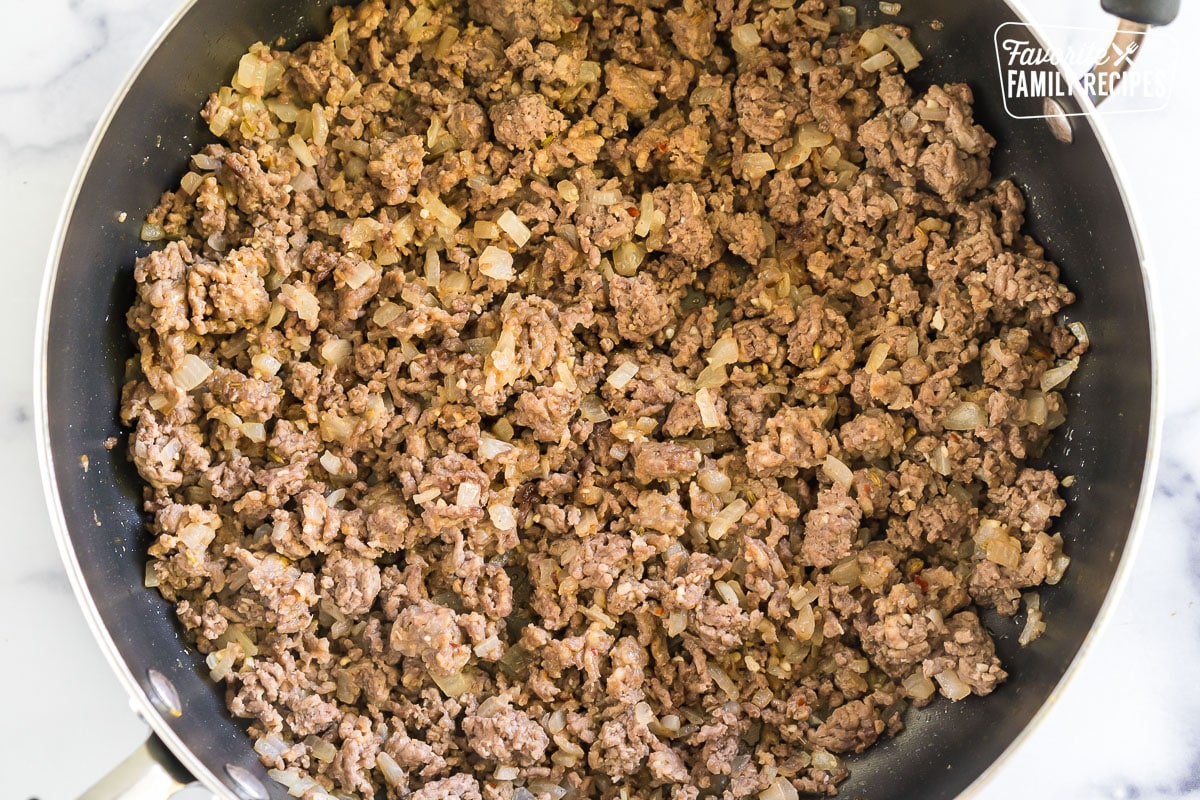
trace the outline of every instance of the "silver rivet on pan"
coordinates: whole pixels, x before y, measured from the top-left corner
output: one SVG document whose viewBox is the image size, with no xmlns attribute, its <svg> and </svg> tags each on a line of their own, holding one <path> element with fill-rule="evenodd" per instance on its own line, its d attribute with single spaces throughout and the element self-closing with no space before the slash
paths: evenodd
<svg viewBox="0 0 1200 800">
<path fill-rule="evenodd" d="M 1073 130 L 1070 118 L 1061 104 L 1052 98 L 1046 97 L 1043 101 L 1043 112 L 1046 123 L 1055 139 L 1065 144 L 1071 144 L 1073 140 Z"/>
<path fill-rule="evenodd" d="M 224 769 L 230 780 L 230 788 L 243 800 L 269 800 L 269 796 L 261 781 L 248 770 L 235 764 L 226 764 Z"/>
<path fill-rule="evenodd" d="M 149 688 L 149 696 L 152 702 L 158 710 L 173 717 L 178 717 L 182 715 L 182 708 L 179 695 L 172 682 L 162 673 L 152 667 L 147 673 Z"/>
</svg>

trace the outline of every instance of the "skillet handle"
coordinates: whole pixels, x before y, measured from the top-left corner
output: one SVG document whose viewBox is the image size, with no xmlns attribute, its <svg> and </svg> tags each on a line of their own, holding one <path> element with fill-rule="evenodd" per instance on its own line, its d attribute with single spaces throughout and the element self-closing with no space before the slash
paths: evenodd
<svg viewBox="0 0 1200 800">
<path fill-rule="evenodd" d="M 195 780 L 156 736 L 152 736 L 109 773 L 81 795 L 79 800 L 166 800 Z"/>
<path fill-rule="evenodd" d="M 1159 26 L 1167 25 L 1175 19 L 1180 9 L 1181 0 L 1102 0 L 1102 8 L 1109 13 L 1129 21 L 1146 25 Z"/>
</svg>

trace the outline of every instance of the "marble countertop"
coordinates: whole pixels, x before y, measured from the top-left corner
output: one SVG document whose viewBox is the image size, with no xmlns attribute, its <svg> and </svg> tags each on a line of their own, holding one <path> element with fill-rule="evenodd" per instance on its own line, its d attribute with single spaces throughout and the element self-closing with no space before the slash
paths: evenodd
<svg viewBox="0 0 1200 800">
<path fill-rule="evenodd" d="M 5 245 L 4 272 L 12 282 L 0 296 L 0 334 L 9 376 L 0 382 L 0 491 L 6 516 L 6 554 L 0 564 L 0 718 L 0 797 L 10 800 L 73 798 L 138 745 L 145 734 L 86 626 L 63 572 L 40 492 L 32 420 L 31 355 L 37 300 L 50 240 L 60 207 L 91 130 L 139 54 L 183 0 L 45 0 L 37 3 L 4 3 L 9 34 L 0 54 L 0 236 Z M 1200 33 L 1200 4 L 1186 3 L 1179 20 L 1149 40 L 1141 62 L 1163 70 L 1178 66 L 1172 99 L 1164 110 L 1106 117 L 1111 146 L 1126 167 L 1127 187 L 1140 214 L 1154 280 L 1163 354 L 1163 401 L 1166 413 L 1160 472 L 1146 531 L 1125 590 L 1073 681 L 1034 732 L 980 793 L 981 800 L 1084 798 L 1111 800 L 1200 798 L 1200 684 L 1193 678 L 1200 658 L 1200 613 L 1194 605 L 1200 578 L 1200 488 L 1200 383 L 1194 373 L 1195 301 L 1200 295 L 1200 271 L 1194 262 L 1195 208 L 1186 198 L 1200 182 L 1200 161 L 1194 156 L 1167 161 L 1165 156 L 1200 129 L 1200 110 L 1186 95 L 1195 77 L 1181 67 Z M 1033 20 L 1050 25 L 1112 26 L 1095 0 L 1025 0 Z M 55 31 L 49 46 L 42 31 Z"/>
</svg>

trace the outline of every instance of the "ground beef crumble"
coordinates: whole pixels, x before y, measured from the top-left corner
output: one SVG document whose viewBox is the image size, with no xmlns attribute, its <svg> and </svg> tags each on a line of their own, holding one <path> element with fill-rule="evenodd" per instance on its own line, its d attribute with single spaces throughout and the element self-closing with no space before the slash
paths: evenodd
<svg viewBox="0 0 1200 800">
<path fill-rule="evenodd" d="M 1015 614 L 1024 590 L 1059 579 L 1068 562 L 1054 527 L 1065 506 L 1055 474 L 1030 466 L 1066 413 L 1053 368 L 1074 365 L 1087 347 L 1055 318 L 1074 298 L 1039 245 L 1021 232 L 1026 203 L 1014 183 L 990 175 L 991 136 L 975 123 L 966 85 L 911 88 L 895 63 L 868 72 L 861 31 L 846 31 L 832 0 L 650 3 L 460 0 L 432 4 L 374 0 L 334 10 L 331 34 L 287 53 L 257 44 L 202 112 L 215 137 L 147 221 L 170 241 L 135 264 L 136 299 L 126 318 L 138 349 L 120 405 L 153 536 L 148 573 L 250 727 L 264 762 L 285 779 L 313 778 L 307 797 L 502 800 L 753 797 L 784 779 L 801 793 L 832 794 L 849 773 L 842 759 L 900 731 L 907 706 L 992 691 L 1007 677 L 980 611 Z"/>
</svg>

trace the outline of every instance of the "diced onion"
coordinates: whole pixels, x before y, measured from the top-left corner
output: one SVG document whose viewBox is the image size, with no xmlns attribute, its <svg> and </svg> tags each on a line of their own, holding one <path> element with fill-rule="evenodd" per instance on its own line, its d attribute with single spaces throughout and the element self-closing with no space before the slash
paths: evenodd
<svg viewBox="0 0 1200 800">
<path fill-rule="evenodd" d="M 213 371 L 211 367 L 199 357 L 193 354 L 186 354 L 182 360 L 179 367 L 171 373 L 173 381 L 179 389 L 186 392 L 194 389 L 203 384 L 212 375 Z"/>
<path fill-rule="evenodd" d="M 426 286 L 435 290 L 439 287 L 442 279 L 441 258 L 436 250 L 431 248 L 425 251 L 424 262 L 424 278 Z"/>
<path fill-rule="evenodd" d="M 397 762 L 387 752 L 381 752 L 376 755 L 376 763 L 385 781 L 392 786 L 402 786 L 406 784 L 406 776 L 404 772 Z"/>
<path fill-rule="evenodd" d="M 943 421 L 943 426 L 946 430 L 955 431 L 972 430 L 987 423 L 987 417 L 984 411 L 978 404 L 971 402 L 961 402 L 947 412 Z"/>
<path fill-rule="evenodd" d="M 633 277 L 645 258 L 646 250 L 644 246 L 638 243 L 626 241 L 618 245 L 613 253 L 613 268 L 616 273 L 625 277 Z"/>
<path fill-rule="evenodd" d="M 863 60 L 860 65 L 864 71 L 871 72 L 875 72 L 895 62 L 894 56 L 889 51 L 881 51 Z"/>
<path fill-rule="evenodd" d="M 883 50 L 886 45 L 879 33 L 879 28 L 874 28 L 864 31 L 861 35 L 859 41 L 859 46 L 869 54 L 874 54 Z"/>
<path fill-rule="evenodd" d="M 214 114 L 209 124 L 209 128 L 213 135 L 220 137 L 227 133 L 235 119 L 235 115 L 232 109 L 222 105 Z"/>
<path fill-rule="evenodd" d="M 953 701 L 961 700 L 971 694 L 970 688 L 953 669 L 947 669 L 934 676 L 944 696 Z"/>
<path fill-rule="evenodd" d="M 568 793 L 567 789 L 544 778 L 537 778 L 527 782 L 528 791 L 530 791 L 537 795 L 545 794 L 549 796 L 551 800 L 560 800 Z"/>
<path fill-rule="evenodd" d="M 507 765 L 503 765 L 496 768 L 492 777 L 498 781 L 510 781 L 514 780 L 519 776 L 520 772 L 519 768 Z"/>
<path fill-rule="evenodd" d="M 531 231 L 516 215 L 511 209 L 507 209 L 497 218 L 496 223 L 512 240 L 519 247 L 524 246 L 531 239 Z"/>
<path fill-rule="evenodd" d="M 1025 421 L 1029 422 L 1035 425 L 1044 425 L 1048 417 L 1048 407 L 1046 396 L 1041 392 L 1034 391 L 1026 393 L 1026 405 L 1023 417 Z"/>
<path fill-rule="evenodd" d="M 581 416 L 591 422 L 596 423 L 607 421 L 610 417 L 601 400 L 598 396 L 591 394 L 584 396 L 580 402 L 580 410 Z"/>
<path fill-rule="evenodd" d="M 615 389 L 620 390 L 624 388 L 638 373 L 639 367 L 637 363 L 632 361 L 626 361 L 620 365 L 607 377 L 606 382 Z"/>
<path fill-rule="evenodd" d="M 451 297 L 465 293 L 470 289 L 471 281 L 467 275 L 457 270 L 453 270 L 443 273 L 442 280 L 438 290 L 443 297 Z"/>
<path fill-rule="evenodd" d="M 403 308 L 397 304 L 390 301 L 383 301 L 373 314 L 372 321 L 376 326 L 385 327 L 389 325 L 403 314 Z"/>
<path fill-rule="evenodd" d="M 708 354 L 707 358 L 710 365 L 730 365 L 738 362 L 739 358 L 739 350 L 737 342 L 735 338 L 731 336 L 723 336 L 713 345 Z"/>
<path fill-rule="evenodd" d="M 289 748 L 288 744 L 275 734 L 271 734 L 255 740 L 252 748 L 259 754 L 267 758 L 277 758 L 283 755 Z M 272 778 L 287 786 L 292 785 L 277 777 L 272 774 Z M 292 780 L 300 776 L 295 773 L 291 773 L 290 777 L 294 776 Z M 280 772 L 277 769 L 272 772 Z"/>
<path fill-rule="evenodd" d="M 266 434 L 265 425 L 260 422 L 244 422 L 240 427 L 243 435 L 252 442 L 259 443 L 266 441 Z"/>
<path fill-rule="evenodd" d="M 267 65 L 254 52 L 249 52 L 240 59 L 235 81 L 246 89 L 251 91 L 258 95 L 262 94 L 266 83 Z"/>
<path fill-rule="evenodd" d="M 760 800 L 798 800 L 799 796 L 796 788 L 788 779 L 781 777 L 776 777 L 758 796 Z"/>
<path fill-rule="evenodd" d="M 497 529 L 504 531 L 514 530 L 517 524 L 514 511 L 511 506 L 504 504 L 493 504 L 488 507 L 489 517 Z"/>
<path fill-rule="evenodd" d="M 1018 640 L 1020 646 L 1026 646 L 1043 634 L 1046 628 L 1040 606 L 1040 595 L 1036 592 L 1031 592 L 1023 595 L 1026 607 L 1027 619 Z"/>
<path fill-rule="evenodd" d="M 769 153 L 754 152 L 743 155 L 741 170 L 743 178 L 747 180 L 758 180 L 776 169 L 775 161 Z"/>
<path fill-rule="evenodd" d="M 315 167 L 318 162 L 305 140 L 299 134 L 295 134 L 288 138 L 288 144 L 296 156 L 300 163 L 307 167 Z"/>
<path fill-rule="evenodd" d="M 836 483 L 842 485 L 845 489 L 849 490 L 853 484 L 854 478 L 852 470 L 843 462 L 835 456 L 831 454 L 827 456 L 823 465 L 823 469 L 827 476 Z"/>
<path fill-rule="evenodd" d="M 1016 569 L 1019 565 L 1022 552 L 1019 540 L 1009 535 L 1007 527 L 997 520 L 986 518 L 980 521 L 979 528 L 974 537 L 974 541 L 983 551 L 984 555 L 987 559 L 1010 569 Z"/>
<path fill-rule="evenodd" d="M 319 790 L 319 784 L 313 779 L 309 777 L 300 777 L 288 790 L 288 794 L 293 797 L 300 798 L 314 789 Z"/>
<path fill-rule="evenodd" d="M 1045 583 L 1049 585 L 1057 585 L 1061 580 L 1071 561 L 1070 557 L 1060 553 L 1052 560 L 1047 570 L 1047 575 Z"/>
<path fill-rule="evenodd" d="M 798 144 L 812 148 L 824 147 L 832 143 L 833 139 L 832 135 L 822 130 L 816 122 L 809 122 L 802 125 L 797 131 L 796 140 Z"/>
<path fill-rule="evenodd" d="M 433 673 L 429 673 L 431 678 L 434 682 L 445 695 L 449 697 L 457 697 L 465 693 L 470 690 L 470 684 L 466 677 L 461 673 L 448 676 L 441 676 Z"/>
<path fill-rule="evenodd" d="M 1090 345 L 1090 339 L 1084 323 L 1079 321 L 1075 321 L 1068 324 L 1069 329 L 1080 344 L 1086 347 Z"/>
<path fill-rule="evenodd" d="M 344 443 L 353 435 L 355 424 L 354 417 L 344 417 L 332 412 L 321 412 L 319 420 L 319 431 L 323 441 L 335 441 Z"/>
<path fill-rule="evenodd" d="M 876 343 L 871 349 L 864 367 L 865 372 L 869 374 L 873 374 L 877 372 L 887 358 L 890 352 L 890 344 L 884 340 Z"/>
<path fill-rule="evenodd" d="M 181 178 L 180 187 L 188 194 L 192 196 L 202 183 L 204 179 L 201 175 L 192 171 L 190 171 Z"/>
<path fill-rule="evenodd" d="M 777 165 L 780 170 L 790 170 L 795 168 L 807 161 L 811 154 L 813 148 L 796 142 L 781 155 Z"/>
<path fill-rule="evenodd" d="M 929 699 L 936 690 L 934 683 L 919 670 L 907 676 L 902 682 L 901 686 L 906 693 L 915 700 L 922 701 Z"/>
<path fill-rule="evenodd" d="M 349 269 L 344 273 L 342 277 L 348 287 L 352 289 L 357 289 L 364 285 L 375 273 L 375 269 L 371 262 L 363 260 L 357 262 Z"/>
<path fill-rule="evenodd" d="M 161 225 L 152 223 L 146 223 L 142 225 L 140 232 L 140 239 L 147 242 L 159 241 L 163 239 L 165 235 L 164 229 Z"/>
<path fill-rule="evenodd" d="M 943 121 L 947 119 L 949 115 L 948 109 L 946 107 L 928 100 L 918 111 L 918 115 L 922 120 L 929 121 Z"/>
<path fill-rule="evenodd" d="M 697 483 L 706 491 L 715 494 L 721 494 L 731 489 L 732 483 L 730 477 L 724 472 L 714 467 L 706 467 L 701 469 L 697 476 Z"/>
<path fill-rule="evenodd" d="M 724 669 L 711 660 L 706 663 L 706 669 L 710 677 L 731 699 L 736 700 L 738 696 L 737 686 L 732 679 Z"/>
<path fill-rule="evenodd" d="M 716 364 L 711 364 L 703 369 L 697 377 L 695 384 L 696 389 L 713 388 L 719 388 L 725 385 L 728 381 L 728 377 L 725 363 L 718 363 Z"/>
<path fill-rule="evenodd" d="M 1073 358 L 1064 362 L 1053 368 L 1046 370 L 1041 377 L 1040 387 L 1043 392 L 1047 392 L 1064 384 L 1079 367 L 1079 358 Z"/>
<path fill-rule="evenodd" d="M 735 605 L 740 605 L 740 599 L 731 582 L 727 581 L 716 581 L 714 587 L 721 598 L 726 604 Z"/>
<path fill-rule="evenodd" d="M 338 671 L 336 682 L 336 696 L 339 701 L 348 704 L 353 704 L 357 699 L 360 690 L 354 680 L 353 674 L 347 670 Z"/>
<path fill-rule="evenodd" d="M 498 238 L 501 232 L 499 226 L 494 222 L 486 220 L 475 221 L 473 228 L 473 234 L 476 239 L 483 240 L 492 240 Z"/>
<path fill-rule="evenodd" d="M 878 36 L 900 61 L 905 71 L 912 70 L 920 64 L 922 57 L 917 49 L 909 39 L 900 37 L 888 28 L 882 26 L 874 29 Z"/>
<path fill-rule="evenodd" d="M 426 189 L 419 193 L 417 199 L 418 204 L 433 217 L 438 225 L 452 232 L 457 230 L 463 220 L 438 197 Z"/>
<path fill-rule="evenodd" d="M 478 260 L 480 273 L 495 280 L 510 281 L 516 277 L 513 268 L 513 258 L 511 253 L 494 246 L 490 245 L 483 250 Z"/>
<path fill-rule="evenodd" d="M 312 137 L 313 144 L 320 148 L 325 146 L 328 138 L 329 130 L 329 125 L 322 106 L 318 104 L 314 104 L 311 111 L 313 132 Z"/>
<path fill-rule="evenodd" d="M 320 357 L 326 364 L 339 365 L 344 364 L 351 356 L 353 352 L 353 344 L 348 340 L 331 337 L 320 348 Z"/>
<path fill-rule="evenodd" d="M 579 201 L 580 195 L 577 186 L 572 182 L 568 180 L 563 180 L 558 183 L 556 188 L 563 201 L 567 203 L 575 203 Z"/>
<path fill-rule="evenodd" d="M 884 0 L 880 0 L 879 5 L 879 9 L 882 14 L 893 16 L 898 15 L 901 10 L 901 4 L 897 2 L 885 2 Z"/>
<path fill-rule="evenodd" d="M 932 450 L 928 457 L 929 462 L 934 471 L 941 475 L 945 476 L 949 476 L 953 468 L 949 459 L 948 448 L 944 445 L 939 445 Z"/>
<path fill-rule="evenodd" d="M 305 322 L 317 320 L 320 310 L 319 302 L 315 295 L 306 287 L 301 284 L 286 284 L 280 287 L 280 292 L 294 303 L 297 316 Z"/>
<path fill-rule="evenodd" d="M 1013 537 L 1005 535 L 996 537 L 988 541 L 985 547 L 985 551 L 989 560 L 1011 569 L 1016 569 L 1020 563 L 1021 549 L 1019 541 Z"/>
<path fill-rule="evenodd" d="M 723 538 L 742 517 L 749 508 L 748 503 L 743 498 L 738 498 L 721 510 L 714 518 L 708 528 L 708 536 L 716 541 Z"/>
<path fill-rule="evenodd" d="M 192 156 L 192 162 L 196 168 L 205 171 L 214 171 L 218 169 L 222 166 L 222 159 L 201 153 L 197 153 Z"/>
<path fill-rule="evenodd" d="M 474 507 L 478 506 L 481 495 L 481 487 L 475 483 L 468 482 L 459 485 L 457 492 L 455 505 L 463 507 Z"/>
<path fill-rule="evenodd" d="M 416 7 L 409 18 L 402 27 L 403 32 L 413 41 L 417 41 L 425 25 L 433 15 L 432 9 L 423 3 Z"/>
<path fill-rule="evenodd" d="M 513 449 L 513 445 L 487 435 L 481 435 L 478 451 L 479 457 L 487 461 Z"/>
<path fill-rule="evenodd" d="M 598 206 L 609 206 L 614 205 L 623 201 L 623 194 L 617 189 L 607 189 L 603 190 L 593 190 L 587 194 L 587 201 Z"/>
<path fill-rule="evenodd" d="M 327 763 L 332 761 L 336 755 L 337 749 L 333 744 L 321 738 L 314 735 L 306 738 L 304 742 L 309 748 L 314 758 Z"/>
<path fill-rule="evenodd" d="M 734 26 L 731 30 L 731 45 L 735 52 L 742 54 L 749 52 L 752 48 L 761 43 L 761 37 L 757 29 L 753 24 L 748 23 L 742 25 Z"/>
<path fill-rule="evenodd" d="M 326 450 L 319 459 L 319 463 L 330 475 L 335 476 L 340 474 L 342 465 L 340 458 Z"/>
<path fill-rule="evenodd" d="M 817 750 L 812 753 L 812 767 L 828 771 L 837 771 L 841 766 L 840 760 L 834 755 L 824 750 Z"/>
<path fill-rule="evenodd" d="M 857 587 L 860 583 L 860 568 L 857 560 L 857 556 L 851 556 L 846 558 L 834 565 L 830 572 L 831 579 L 836 583 L 843 586 L 852 587 Z"/>
<path fill-rule="evenodd" d="M 698 390 L 695 397 L 702 423 L 705 428 L 715 428 L 719 426 L 720 422 L 719 413 L 709 388 L 705 387 Z"/>
</svg>

